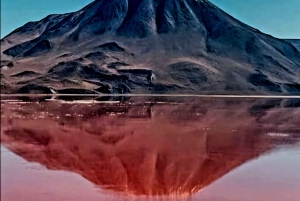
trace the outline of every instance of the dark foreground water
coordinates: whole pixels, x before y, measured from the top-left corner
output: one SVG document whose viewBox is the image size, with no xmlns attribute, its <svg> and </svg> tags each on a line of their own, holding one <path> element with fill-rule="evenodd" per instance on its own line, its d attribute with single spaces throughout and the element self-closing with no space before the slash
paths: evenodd
<svg viewBox="0 0 300 201">
<path fill-rule="evenodd" d="M 8 201 L 130 201 L 177 200 L 200 201 L 300 201 L 300 99 L 229 98 L 165 97 L 104 97 L 98 98 L 52 97 L 4 97 L 1 102 L 1 201 Z"/>
</svg>

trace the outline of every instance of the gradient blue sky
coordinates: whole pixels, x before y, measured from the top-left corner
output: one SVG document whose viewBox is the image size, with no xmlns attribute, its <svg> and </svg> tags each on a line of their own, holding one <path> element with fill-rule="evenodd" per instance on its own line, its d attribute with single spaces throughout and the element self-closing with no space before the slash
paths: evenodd
<svg viewBox="0 0 300 201">
<path fill-rule="evenodd" d="M 234 17 L 249 25 L 259 29 L 261 31 L 279 38 L 296 38 L 300 39 L 300 0 L 210 0 L 216 5 Z M 54 14 L 70 12 L 78 10 L 94 0 L 1 0 L 1 39 L 15 29 L 30 21 L 36 21 L 41 19 L 49 14 Z"/>
</svg>

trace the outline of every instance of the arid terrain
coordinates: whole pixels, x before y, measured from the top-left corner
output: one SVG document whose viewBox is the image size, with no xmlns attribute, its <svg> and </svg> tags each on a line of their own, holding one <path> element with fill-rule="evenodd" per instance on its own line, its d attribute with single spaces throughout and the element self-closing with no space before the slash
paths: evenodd
<svg viewBox="0 0 300 201">
<path fill-rule="evenodd" d="M 28 23 L 12 32 L 1 40 L 1 93 L 43 93 L 82 94 L 86 93 L 117 94 L 155 93 L 182 94 L 285 94 L 293 95 L 300 94 L 300 63 L 299 40 L 285 40 L 272 37 L 235 19 L 217 7 L 207 0 L 96 0 L 77 12 L 50 15 L 39 21 Z"/>
</svg>

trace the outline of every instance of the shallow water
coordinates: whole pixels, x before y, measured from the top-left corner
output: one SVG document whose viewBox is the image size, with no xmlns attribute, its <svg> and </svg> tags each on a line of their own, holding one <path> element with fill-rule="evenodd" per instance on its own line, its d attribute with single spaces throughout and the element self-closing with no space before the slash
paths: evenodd
<svg viewBox="0 0 300 201">
<path fill-rule="evenodd" d="M 106 97 L 96 98 L 60 97 L 56 98 L 46 97 L 4 97 L 1 102 L 1 200 L 5 201 L 88 200 L 93 201 L 150 200 L 233 201 L 296 201 L 300 200 L 300 99 L 232 98 L 178 97 Z"/>
</svg>

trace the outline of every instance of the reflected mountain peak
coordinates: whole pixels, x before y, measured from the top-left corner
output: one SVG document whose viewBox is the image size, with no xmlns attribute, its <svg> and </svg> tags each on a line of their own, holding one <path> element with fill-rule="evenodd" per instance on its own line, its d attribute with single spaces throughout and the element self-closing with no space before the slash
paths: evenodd
<svg viewBox="0 0 300 201">
<path fill-rule="evenodd" d="M 158 104 L 153 101 L 137 99 L 129 102 L 104 104 L 93 103 L 89 106 L 85 104 L 68 104 L 61 102 L 44 102 L 24 104 L 18 103 L 2 102 L 2 117 L 1 139 L 7 148 L 31 162 L 37 162 L 52 170 L 65 170 L 77 173 L 100 187 L 133 195 L 164 196 L 189 196 L 208 186 L 239 166 L 283 144 L 295 143 L 299 141 L 299 108 L 293 108 L 294 113 L 284 104 L 287 100 L 271 106 L 269 101 L 217 99 L 185 99 L 173 101 L 178 104 Z M 284 124 L 278 124 L 278 119 L 285 119 Z"/>
</svg>

